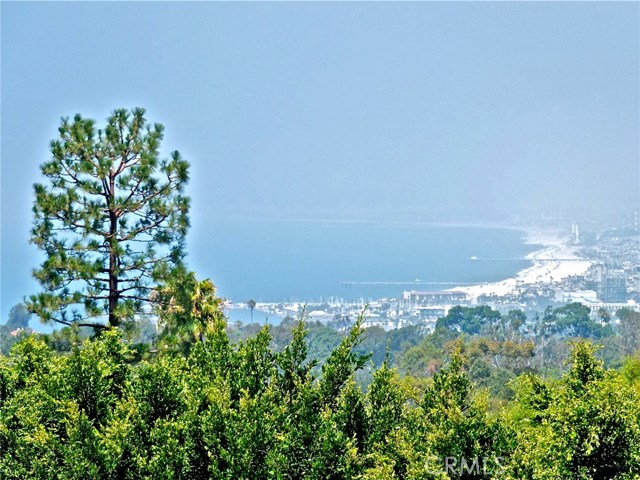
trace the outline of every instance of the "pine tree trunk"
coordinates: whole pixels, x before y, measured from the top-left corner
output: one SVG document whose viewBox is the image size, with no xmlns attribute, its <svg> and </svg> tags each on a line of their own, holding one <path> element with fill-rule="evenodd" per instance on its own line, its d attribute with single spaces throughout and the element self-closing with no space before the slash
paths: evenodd
<svg viewBox="0 0 640 480">
<path fill-rule="evenodd" d="M 115 327 L 119 326 L 119 320 L 116 314 L 116 308 L 119 300 L 118 283 L 118 278 L 117 231 L 117 216 L 113 204 L 115 197 L 115 180 L 113 176 L 110 179 L 110 190 L 109 195 L 111 199 L 109 203 L 110 233 L 109 244 L 109 310 L 109 325 Z"/>
</svg>

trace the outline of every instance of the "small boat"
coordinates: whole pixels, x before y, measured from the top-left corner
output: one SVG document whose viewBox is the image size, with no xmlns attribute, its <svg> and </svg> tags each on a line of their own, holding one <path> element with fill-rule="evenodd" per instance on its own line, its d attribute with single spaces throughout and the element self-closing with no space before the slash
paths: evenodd
<svg viewBox="0 0 640 480">
<path fill-rule="evenodd" d="M 470 259 L 472 261 L 477 261 L 479 260 L 477 256 L 471 256 Z"/>
</svg>

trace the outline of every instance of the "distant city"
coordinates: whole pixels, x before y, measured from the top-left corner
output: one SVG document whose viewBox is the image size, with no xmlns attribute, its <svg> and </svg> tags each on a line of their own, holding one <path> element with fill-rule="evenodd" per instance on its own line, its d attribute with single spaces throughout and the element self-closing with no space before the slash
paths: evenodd
<svg viewBox="0 0 640 480">
<path fill-rule="evenodd" d="M 532 317 L 548 308 L 576 302 L 589 306 L 593 318 L 607 314 L 615 320 L 615 313 L 622 308 L 640 311 L 640 220 L 637 210 L 630 223 L 604 229 L 584 228 L 579 223 L 550 218 L 541 224 L 514 227 L 525 231 L 529 242 L 543 247 L 525 258 L 534 264 L 513 278 L 491 283 L 424 282 L 417 279 L 404 282 L 342 282 L 341 287 L 383 284 L 398 286 L 398 295 L 392 298 L 349 300 L 337 297 L 324 298 L 320 301 L 308 302 L 257 303 L 254 309 L 264 315 L 282 318 L 300 316 L 303 312 L 309 320 L 323 323 L 339 330 L 347 329 L 363 311 L 365 316 L 364 327 L 378 327 L 388 330 L 417 325 L 428 331 L 433 329 L 438 318 L 445 316 L 452 307 L 486 305 L 503 313 L 520 309 Z M 522 260 L 504 258 L 486 259 L 472 256 L 469 260 L 480 262 Z M 245 303 L 228 303 L 229 310 L 249 308 Z"/>
</svg>

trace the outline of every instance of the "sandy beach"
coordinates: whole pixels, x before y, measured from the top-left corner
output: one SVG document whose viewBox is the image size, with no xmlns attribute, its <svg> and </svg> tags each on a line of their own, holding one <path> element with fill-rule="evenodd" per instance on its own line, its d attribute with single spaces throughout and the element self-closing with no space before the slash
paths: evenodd
<svg viewBox="0 0 640 480">
<path fill-rule="evenodd" d="M 525 258 L 534 261 L 533 265 L 519 272 L 516 277 L 496 282 L 473 286 L 457 287 L 452 290 L 465 292 L 472 301 L 483 295 L 494 295 L 503 296 L 515 293 L 517 288 L 524 285 L 553 284 L 571 276 L 584 274 L 591 267 L 591 261 L 584 259 L 580 256 L 580 246 L 572 244 L 567 236 L 552 232 L 536 230 L 526 230 L 526 244 L 541 245 L 541 249 L 528 254 Z"/>
</svg>

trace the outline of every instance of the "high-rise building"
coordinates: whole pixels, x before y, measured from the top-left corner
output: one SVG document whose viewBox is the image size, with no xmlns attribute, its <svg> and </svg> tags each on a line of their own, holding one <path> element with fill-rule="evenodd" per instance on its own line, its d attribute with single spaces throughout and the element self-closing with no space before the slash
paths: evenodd
<svg viewBox="0 0 640 480">
<path fill-rule="evenodd" d="M 615 273 L 607 274 L 601 279 L 598 291 L 598 296 L 602 302 L 609 303 L 625 303 L 627 300 L 627 284 L 625 274 Z"/>
</svg>

